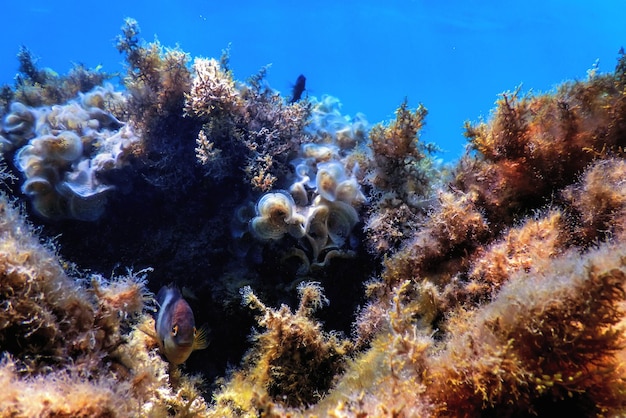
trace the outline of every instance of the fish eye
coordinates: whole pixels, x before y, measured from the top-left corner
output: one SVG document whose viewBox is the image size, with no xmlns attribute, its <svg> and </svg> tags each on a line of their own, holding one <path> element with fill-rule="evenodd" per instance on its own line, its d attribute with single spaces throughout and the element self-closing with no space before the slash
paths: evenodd
<svg viewBox="0 0 626 418">
<path fill-rule="evenodd" d="M 171 331 L 172 336 L 175 337 L 177 335 L 178 331 L 178 325 L 174 325 Z"/>
</svg>

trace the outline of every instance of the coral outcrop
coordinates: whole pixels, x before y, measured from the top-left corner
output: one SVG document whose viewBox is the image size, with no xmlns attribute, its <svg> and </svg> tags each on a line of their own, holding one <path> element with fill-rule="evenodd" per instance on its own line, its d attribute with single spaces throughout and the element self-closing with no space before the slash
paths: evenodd
<svg viewBox="0 0 626 418">
<path fill-rule="evenodd" d="M 469 151 L 452 167 L 436 163 L 437 148 L 420 140 L 427 109 L 400 104 L 394 120 L 370 126 L 363 115 L 344 116 L 337 99 L 327 95 L 293 102 L 265 84 L 266 69 L 240 83 L 229 68 L 227 51 L 220 59 L 192 58 L 179 49 L 141 41 L 137 22 L 128 18 L 116 45 L 128 60 L 123 92 L 104 84 L 107 75 L 80 67 L 65 77 L 40 68 L 26 49 L 19 52 L 20 70 L 15 86 L 0 90 L 0 152 L 0 385 L 0 416 L 197 416 L 472 417 L 495 416 L 623 416 L 626 411 L 626 240 L 626 87 L 626 55 L 621 51 L 615 71 L 603 74 L 594 68 L 585 80 L 567 82 L 551 93 L 504 92 L 489 120 L 465 126 Z M 209 323 L 212 343 L 179 367 L 167 363 L 154 340 L 153 292 L 172 282 L 182 288 L 198 323 Z"/>
<path fill-rule="evenodd" d="M 314 106 L 314 116 L 308 129 L 313 129 L 318 122 L 317 132 L 323 132 L 322 139 L 329 142 L 304 144 L 292 162 L 295 169 L 295 180 L 289 187 L 288 191 L 278 191 L 264 194 L 257 203 L 257 216 L 251 219 L 249 225 L 254 236 L 262 240 L 276 240 L 287 234 L 300 241 L 298 245 L 287 251 L 286 257 L 299 259 L 302 264 L 299 273 L 307 273 L 311 267 L 323 267 L 334 257 L 352 255 L 352 250 L 350 240 L 353 229 L 359 222 L 359 210 L 366 201 L 355 173 L 347 174 L 348 166 L 358 172 L 358 166 L 352 159 L 357 151 L 358 137 L 351 141 L 344 141 L 342 146 L 336 136 L 351 137 L 356 129 L 351 126 L 363 123 L 361 119 L 355 122 L 349 122 L 331 109 L 325 109 L 327 114 L 339 119 L 332 128 L 328 126 L 328 117 L 322 117 L 323 109 L 322 103 Z"/>
</svg>

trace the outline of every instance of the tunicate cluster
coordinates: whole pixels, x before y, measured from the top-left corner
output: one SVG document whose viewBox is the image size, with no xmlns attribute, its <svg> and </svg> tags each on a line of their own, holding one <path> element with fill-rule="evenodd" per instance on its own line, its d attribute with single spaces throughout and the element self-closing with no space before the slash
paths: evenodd
<svg viewBox="0 0 626 418">
<path fill-rule="evenodd" d="M 364 118 L 352 123 L 338 112 L 338 101 L 326 95 L 323 101 L 315 105 L 311 122 L 308 129 L 315 134 L 314 138 L 320 139 L 320 143 L 312 142 L 303 145 L 297 158 L 292 161 L 296 177 L 287 191 L 273 191 L 262 196 L 256 206 L 256 216 L 250 221 L 249 226 L 254 236 L 261 240 L 278 240 L 287 235 L 298 240 L 299 246 L 288 250 L 288 255 L 301 259 L 306 271 L 312 266 L 324 266 L 330 258 L 340 255 L 344 256 L 350 253 L 351 244 L 350 239 L 353 229 L 359 221 L 358 208 L 366 201 L 355 174 L 358 169 L 358 164 L 352 164 L 352 171 L 346 168 L 349 154 L 358 144 L 363 142 L 365 125 Z"/>
<path fill-rule="evenodd" d="M 6 156 L 17 148 L 14 158 L 15 166 L 26 176 L 21 191 L 31 197 L 34 209 L 42 216 L 53 219 L 68 218 L 89 221 L 97 220 L 104 211 L 108 193 L 114 187 L 102 180 L 101 172 L 123 167 L 133 146 L 139 139 L 128 125 L 124 124 L 104 108 L 122 105 L 124 100 L 120 93 L 114 92 L 111 87 L 98 87 L 65 104 L 48 107 L 31 108 L 19 102 L 13 102 L 3 122 L 0 138 L 0 152 Z"/>
</svg>

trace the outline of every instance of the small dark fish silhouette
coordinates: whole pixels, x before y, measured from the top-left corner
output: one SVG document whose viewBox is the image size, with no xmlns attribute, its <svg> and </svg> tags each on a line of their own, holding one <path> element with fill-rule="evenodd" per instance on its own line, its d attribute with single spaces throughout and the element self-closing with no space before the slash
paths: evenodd
<svg viewBox="0 0 626 418">
<path fill-rule="evenodd" d="M 302 94 L 305 89 L 306 77 L 302 74 L 298 76 L 298 77 L 292 91 L 292 98 L 291 98 L 289 103 L 293 103 L 301 99 Z"/>
</svg>

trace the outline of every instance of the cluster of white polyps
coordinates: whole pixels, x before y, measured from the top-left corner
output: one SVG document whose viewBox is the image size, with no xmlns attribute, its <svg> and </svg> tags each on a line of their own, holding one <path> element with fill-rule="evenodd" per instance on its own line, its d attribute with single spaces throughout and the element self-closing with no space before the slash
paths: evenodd
<svg viewBox="0 0 626 418">
<path fill-rule="evenodd" d="M 21 191 L 31 197 L 34 209 L 42 216 L 53 219 L 67 218 L 90 221 L 98 219 L 104 211 L 108 193 L 114 187 L 102 180 L 101 172 L 123 167 L 134 144 L 140 140 L 130 127 L 121 122 L 112 114 L 105 110 L 105 104 L 122 104 L 124 100 L 120 93 L 114 92 L 111 87 L 98 87 L 65 104 L 48 107 L 31 108 L 19 102 L 13 102 L 3 122 L 0 137 L 0 152 L 5 154 L 19 147 L 15 155 L 15 166 L 26 176 Z"/>
</svg>

